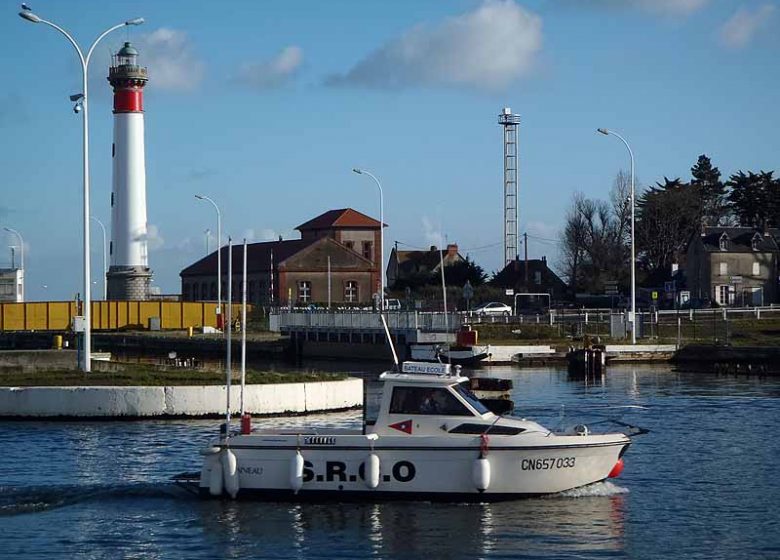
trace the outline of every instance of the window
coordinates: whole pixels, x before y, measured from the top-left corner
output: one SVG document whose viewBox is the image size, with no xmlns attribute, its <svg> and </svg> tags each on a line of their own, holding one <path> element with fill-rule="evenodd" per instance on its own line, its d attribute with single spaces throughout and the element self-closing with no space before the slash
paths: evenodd
<svg viewBox="0 0 780 560">
<path fill-rule="evenodd" d="M 373 261 L 373 257 L 372 244 L 370 241 L 363 241 L 362 246 L 362 253 L 363 257 L 369 260 Z"/>
<path fill-rule="evenodd" d="M 190 301 L 191 297 L 190 298 L 191 291 L 191 287 L 189 283 L 185 283 L 183 287 L 183 300 L 186 301 Z"/>
<path fill-rule="evenodd" d="M 248 284 L 248 293 L 247 295 L 248 301 L 253 303 L 256 301 L 255 298 L 256 285 L 255 281 L 250 280 Z"/>
<path fill-rule="evenodd" d="M 354 250 L 354 242 L 352 241 L 346 241 L 345 244 L 346 247 L 351 250 Z"/>
<path fill-rule="evenodd" d="M 535 271 L 534 274 L 534 283 L 537 285 L 541 285 L 541 271 Z"/>
<path fill-rule="evenodd" d="M 734 296 L 735 292 L 732 286 L 728 285 L 720 285 L 716 287 L 716 302 L 720 305 L 732 305 L 734 302 Z"/>
<path fill-rule="evenodd" d="M 396 387 L 393 391 L 389 413 L 395 414 L 436 415 L 465 416 L 473 416 L 473 414 L 446 389 L 442 388 L 420 387 Z"/>
<path fill-rule="evenodd" d="M 358 285 L 357 281 L 348 281 L 345 283 L 344 298 L 345 302 L 353 303 L 358 301 Z"/>
<path fill-rule="evenodd" d="M 751 241 L 751 246 L 753 251 L 757 251 L 759 247 L 760 241 L 761 243 L 761 238 L 760 234 L 756 233 L 753 237 Z"/>
<path fill-rule="evenodd" d="M 723 233 L 720 238 L 719 243 L 719 247 L 721 251 L 727 251 L 728 249 L 728 243 L 729 239 L 726 233 Z"/>
<path fill-rule="evenodd" d="M 760 263 L 756 262 L 752 263 L 752 275 L 755 276 L 759 276 L 760 274 Z"/>
<path fill-rule="evenodd" d="M 307 303 L 311 301 L 311 281 L 298 281 L 298 298 L 300 302 Z"/>
<path fill-rule="evenodd" d="M 200 299 L 203 300 L 208 300 L 209 298 L 209 287 L 207 283 L 203 282 L 201 285 L 201 294 Z"/>
<path fill-rule="evenodd" d="M 210 295 L 210 299 L 215 300 L 217 297 L 217 287 L 216 282 L 212 282 L 211 284 Z"/>
<path fill-rule="evenodd" d="M 724 276 L 728 274 L 728 263 L 724 262 L 721 262 L 719 266 L 719 272 L 721 276 Z"/>
</svg>

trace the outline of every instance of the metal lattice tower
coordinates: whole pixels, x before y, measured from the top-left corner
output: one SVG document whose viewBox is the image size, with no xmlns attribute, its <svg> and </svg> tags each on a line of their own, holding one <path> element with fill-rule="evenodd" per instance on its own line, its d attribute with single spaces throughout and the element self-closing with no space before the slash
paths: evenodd
<svg viewBox="0 0 780 560">
<path fill-rule="evenodd" d="M 518 126 L 520 122 L 520 116 L 512 113 L 510 108 L 504 107 L 498 118 L 498 123 L 503 126 L 504 146 L 504 252 L 505 266 L 517 258 L 518 234 L 518 158 L 517 154 L 518 132 Z"/>
</svg>

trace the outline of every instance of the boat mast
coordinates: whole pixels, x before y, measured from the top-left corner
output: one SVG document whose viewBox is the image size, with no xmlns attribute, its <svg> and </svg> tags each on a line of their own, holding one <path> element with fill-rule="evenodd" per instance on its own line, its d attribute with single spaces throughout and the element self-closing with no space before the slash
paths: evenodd
<svg viewBox="0 0 780 560">
<path fill-rule="evenodd" d="M 231 409 L 231 379 L 232 375 L 231 362 L 232 358 L 231 354 L 232 338 L 231 334 L 232 328 L 232 238 L 228 237 L 228 267 L 227 298 L 228 302 L 227 309 L 227 318 L 226 323 L 227 329 L 226 368 L 226 438 L 230 437 Z"/>
<path fill-rule="evenodd" d="M 244 237 L 243 250 L 243 267 L 242 290 L 241 325 L 241 381 L 240 404 L 240 410 L 242 418 L 245 412 L 244 399 L 246 372 L 246 339 L 247 321 L 246 316 L 247 294 L 247 241 Z"/>
</svg>

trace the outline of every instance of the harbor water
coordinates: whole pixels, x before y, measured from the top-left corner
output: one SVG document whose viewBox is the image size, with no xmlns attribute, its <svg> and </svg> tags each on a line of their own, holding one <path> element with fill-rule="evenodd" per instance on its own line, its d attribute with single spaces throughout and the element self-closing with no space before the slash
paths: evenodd
<svg viewBox="0 0 780 560">
<path fill-rule="evenodd" d="M 780 486 L 777 482 L 780 457 L 780 379 L 675 373 L 668 367 L 622 366 L 610 367 L 604 379 L 572 379 L 564 369 L 484 368 L 478 374 L 513 378 L 517 413 L 552 427 L 584 423 L 595 431 L 616 428 L 609 421 L 616 419 L 650 430 L 637 438 L 625 456 L 626 469 L 620 478 L 562 495 L 493 504 L 450 504 L 419 502 L 339 503 L 314 504 L 214 501 L 197 499 L 169 482 L 173 474 L 199 469 L 199 451 L 219 429 L 217 420 L 48 422 L 0 421 L 0 558 L 169 559 L 256 558 L 627 558 L 780 559 Z M 315 417 L 255 420 L 259 424 L 358 426 L 361 416 L 355 411 Z"/>
</svg>

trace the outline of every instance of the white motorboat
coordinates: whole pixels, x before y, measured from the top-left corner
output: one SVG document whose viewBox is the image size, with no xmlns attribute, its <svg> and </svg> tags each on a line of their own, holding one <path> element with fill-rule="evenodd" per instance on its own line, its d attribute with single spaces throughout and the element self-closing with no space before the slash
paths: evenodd
<svg viewBox="0 0 780 560">
<path fill-rule="evenodd" d="M 455 365 L 466 365 L 473 366 L 486 359 L 490 356 L 489 346 L 446 346 L 438 344 L 412 344 L 410 347 L 410 354 L 412 361 L 443 362 Z"/>
<path fill-rule="evenodd" d="M 583 425 L 567 432 L 554 432 L 531 420 L 493 414 L 468 389 L 468 379 L 460 375 L 459 368 L 448 365 L 405 362 L 400 372 L 387 372 L 380 375 L 381 391 L 365 403 L 363 429 L 345 430 L 318 428 L 248 430 L 244 423 L 243 433 L 223 435 L 204 451 L 204 461 L 200 474 L 190 478 L 202 495 L 302 500 L 331 499 L 347 500 L 412 499 L 460 501 L 492 501 L 555 493 L 592 484 L 620 474 L 623 467 L 622 456 L 632 441 L 623 433 L 594 434 Z"/>
</svg>

